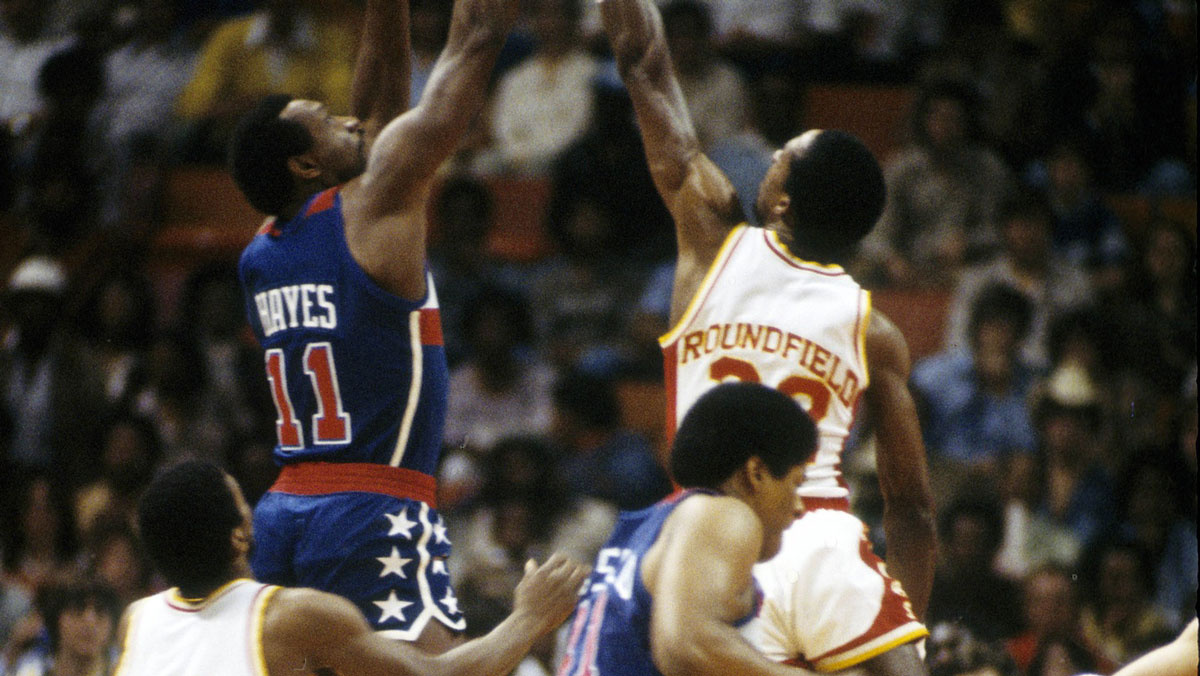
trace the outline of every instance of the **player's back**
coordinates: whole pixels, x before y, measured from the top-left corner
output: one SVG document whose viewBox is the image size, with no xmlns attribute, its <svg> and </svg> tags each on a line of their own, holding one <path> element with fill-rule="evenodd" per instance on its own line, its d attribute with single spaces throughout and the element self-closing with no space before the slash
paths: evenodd
<svg viewBox="0 0 1200 676">
<path fill-rule="evenodd" d="M 262 624 L 267 603 L 278 588 L 239 578 L 200 600 L 184 600 L 174 588 L 136 602 L 129 609 L 129 621 L 121 657 L 113 676 L 193 676 L 199 674 L 230 676 L 268 676 L 262 641 Z"/>
<path fill-rule="evenodd" d="M 353 259 L 345 239 L 339 192 L 335 189 L 316 194 L 296 218 L 285 224 L 268 223 L 241 254 L 240 275 L 250 323 L 265 353 L 266 373 L 278 414 L 276 459 L 284 464 L 305 461 L 376 463 L 411 469 L 430 475 L 435 472 L 445 414 L 447 371 L 435 290 L 427 274 L 427 298 L 414 302 L 395 296 L 377 285 Z"/>
<path fill-rule="evenodd" d="M 744 226 L 732 230 L 679 323 L 661 339 L 666 375 L 669 436 L 701 394 L 727 379 L 762 383 L 798 398 L 817 424 L 819 435 L 818 449 L 799 494 L 809 499 L 831 500 L 848 509 L 846 488 L 840 474 L 840 457 L 854 419 L 859 397 L 868 384 L 864 339 L 870 311 L 870 296 L 841 267 L 816 264 L 793 257 L 774 231 Z"/>
<path fill-rule="evenodd" d="M 652 600 L 642 580 L 641 565 L 673 510 L 686 498 L 702 491 L 693 490 L 677 493 L 645 509 L 621 513 L 610 537 L 601 550 L 571 622 L 565 655 L 556 676 L 656 676 L 660 674 L 652 661 L 649 642 L 649 628 Z"/>
</svg>

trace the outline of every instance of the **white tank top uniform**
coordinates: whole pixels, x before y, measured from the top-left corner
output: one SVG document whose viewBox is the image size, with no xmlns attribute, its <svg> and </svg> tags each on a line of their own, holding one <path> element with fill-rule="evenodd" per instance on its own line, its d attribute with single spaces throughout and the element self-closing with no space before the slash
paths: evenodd
<svg viewBox="0 0 1200 676">
<path fill-rule="evenodd" d="M 262 640 L 263 620 L 268 601 L 280 587 L 258 583 L 248 579 L 238 579 L 227 584 L 202 600 L 183 599 L 175 588 L 135 602 L 130 608 L 130 619 L 121 658 L 113 676 L 268 676 Z"/>
<path fill-rule="evenodd" d="M 850 512 L 849 491 L 841 471 L 841 458 L 861 397 L 869 382 L 864 341 L 871 311 L 870 294 L 839 266 L 818 264 L 793 257 L 775 231 L 742 225 L 731 231 L 679 323 L 659 341 L 664 352 L 668 439 L 696 399 L 723 380 L 760 382 L 797 398 L 817 424 L 818 447 L 799 492 L 806 511 L 785 534 L 780 555 L 754 568 L 765 597 L 762 613 L 742 630 L 744 635 L 771 658 L 822 672 L 853 666 L 887 650 L 927 635 L 925 627 L 918 622 L 899 583 L 887 576 L 883 563 L 871 550 L 864 525 Z"/>
</svg>

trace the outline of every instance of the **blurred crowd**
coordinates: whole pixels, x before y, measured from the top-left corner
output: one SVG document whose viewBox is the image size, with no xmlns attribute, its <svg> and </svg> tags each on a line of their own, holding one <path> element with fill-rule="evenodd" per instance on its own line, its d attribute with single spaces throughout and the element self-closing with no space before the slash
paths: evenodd
<svg viewBox="0 0 1200 676">
<path fill-rule="evenodd" d="M 673 0 L 662 7 L 673 58 L 704 149 L 737 185 L 747 213 L 774 149 L 805 128 L 804 95 L 813 84 L 850 83 L 910 89 L 909 125 L 882 158 L 889 194 L 884 217 L 850 268 L 867 288 L 935 290 L 949 303 L 939 350 L 915 361 L 913 376 L 938 504 L 939 565 L 929 612 L 931 669 L 936 676 L 1105 673 L 1175 634 L 1195 612 L 1197 578 L 1196 333 L 1196 3 L 1182 0 L 906 0 Z M 234 121 L 261 94 L 280 91 L 324 101 L 346 113 L 362 0 L 0 0 L 0 318 L 0 675 L 107 674 L 117 613 L 129 601 L 159 589 L 130 521 L 137 498 L 156 468 L 186 456 L 215 460 L 238 478 L 252 503 L 273 481 L 274 410 L 238 289 L 235 255 L 201 257 L 166 308 L 153 260 L 166 180 L 181 167 L 219 165 Z M 655 415 L 674 259 L 673 227 L 648 175 L 634 119 L 590 1 L 529 0 L 492 79 L 488 106 L 449 163 L 433 204 L 431 256 L 452 372 L 439 499 L 456 547 L 451 569 L 473 634 L 503 618 L 524 560 L 559 548 L 591 561 L 619 510 L 647 505 L 671 488 L 654 458 L 663 442 Z M 486 243 L 496 219 L 495 177 L 535 178 L 550 187 L 544 224 L 551 250 L 533 261 L 498 258 Z M 411 0 L 414 104 L 448 30 L 452 0 Z M 871 524 L 877 551 L 885 552 L 870 426 L 863 426 L 846 455 L 857 510 Z M 1148 201 L 1191 200 L 1191 222 L 1153 208 L 1143 224 L 1122 221 L 1109 197 L 1131 195 Z M 523 676 L 552 673 L 554 646 L 547 643 L 520 668 Z"/>
</svg>

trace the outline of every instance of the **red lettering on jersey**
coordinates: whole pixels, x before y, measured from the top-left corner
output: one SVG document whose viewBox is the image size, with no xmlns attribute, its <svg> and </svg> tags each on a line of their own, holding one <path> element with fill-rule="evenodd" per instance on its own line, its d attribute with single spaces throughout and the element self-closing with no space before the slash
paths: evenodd
<svg viewBox="0 0 1200 676">
<path fill-rule="evenodd" d="M 420 338 L 422 346 L 439 346 L 443 345 L 443 335 L 440 317 L 440 311 L 436 308 L 425 308 L 420 310 L 419 325 Z"/>
</svg>

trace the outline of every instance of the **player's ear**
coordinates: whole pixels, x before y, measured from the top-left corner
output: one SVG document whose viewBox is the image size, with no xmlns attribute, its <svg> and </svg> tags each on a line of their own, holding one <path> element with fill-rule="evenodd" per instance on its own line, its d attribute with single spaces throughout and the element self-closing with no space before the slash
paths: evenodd
<svg viewBox="0 0 1200 676">
<path fill-rule="evenodd" d="M 785 192 L 781 192 L 779 199 L 771 207 L 772 212 L 775 217 L 780 218 L 787 212 L 790 207 L 790 196 Z"/>
<path fill-rule="evenodd" d="M 291 173 L 299 178 L 306 180 L 312 180 L 318 178 L 322 172 L 312 155 L 308 153 L 292 156 L 288 158 L 287 163 L 288 168 Z"/>
<path fill-rule="evenodd" d="M 752 456 L 746 462 L 744 466 L 747 480 L 750 486 L 755 489 L 770 475 L 769 469 L 759 456 Z"/>
<path fill-rule="evenodd" d="M 249 528 L 244 525 L 240 525 L 232 530 L 231 540 L 235 554 L 240 555 L 249 553 L 251 549 L 251 544 L 252 540 Z"/>
</svg>

